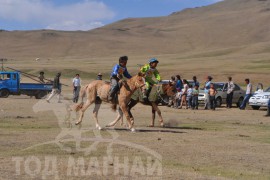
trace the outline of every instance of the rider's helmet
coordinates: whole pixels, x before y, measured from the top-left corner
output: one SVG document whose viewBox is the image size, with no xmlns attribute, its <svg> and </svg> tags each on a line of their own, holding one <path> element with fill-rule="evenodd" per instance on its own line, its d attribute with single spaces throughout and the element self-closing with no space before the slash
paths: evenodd
<svg viewBox="0 0 270 180">
<path fill-rule="evenodd" d="M 149 60 L 149 64 L 154 63 L 154 62 L 159 63 L 159 62 L 156 58 L 152 58 Z"/>
</svg>

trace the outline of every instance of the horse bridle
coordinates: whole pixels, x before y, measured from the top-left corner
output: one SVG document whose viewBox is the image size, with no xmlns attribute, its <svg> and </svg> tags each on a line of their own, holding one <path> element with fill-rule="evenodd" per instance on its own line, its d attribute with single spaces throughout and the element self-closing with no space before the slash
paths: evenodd
<svg viewBox="0 0 270 180">
<path fill-rule="evenodd" d="M 145 86 L 146 85 L 145 81 L 145 77 L 144 79 L 142 76 L 144 83 L 145 84 L 141 85 L 137 82 L 139 80 L 136 80 L 135 85 L 136 88 L 139 89 L 143 90 L 141 88 Z"/>
</svg>

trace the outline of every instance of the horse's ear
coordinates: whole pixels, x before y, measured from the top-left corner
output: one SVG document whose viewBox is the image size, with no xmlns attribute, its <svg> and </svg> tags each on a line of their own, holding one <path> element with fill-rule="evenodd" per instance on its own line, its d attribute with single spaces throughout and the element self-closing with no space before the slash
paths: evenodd
<svg viewBox="0 0 270 180">
<path fill-rule="evenodd" d="M 140 72 L 138 72 L 138 76 L 144 77 L 146 75 L 144 73 Z"/>
</svg>

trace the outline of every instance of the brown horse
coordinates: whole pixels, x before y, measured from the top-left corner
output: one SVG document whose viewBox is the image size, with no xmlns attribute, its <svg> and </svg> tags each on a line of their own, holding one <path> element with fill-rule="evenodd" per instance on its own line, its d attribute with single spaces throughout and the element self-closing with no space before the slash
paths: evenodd
<svg viewBox="0 0 270 180">
<path fill-rule="evenodd" d="M 95 102 L 95 106 L 93 112 L 94 117 L 96 121 L 96 128 L 101 129 L 100 125 L 99 125 L 97 116 L 101 103 L 100 101 L 104 101 L 113 104 L 113 106 L 112 107 L 116 109 L 115 103 L 109 102 L 108 100 L 108 96 L 110 88 L 110 84 L 103 81 L 97 80 L 92 82 L 81 90 L 80 95 L 81 102 L 75 106 L 75 110 L 80 112 L 79 120 L 76 123 L 76 125 L 80 124 L 82 121 L 85 112 L 89 106 Z M 143 91 L 145 87 L 145 82 L 144 75 L 140 73 L 137 73 L 139 74 L 135 76 L 130 79 L 127 80 L 122 82 L 123 85 L 121 86 L 119 95 L 118 96 L 118 103 L 121 110 L 125 115 L 130 129 L 134 131 L 133 125 L 131 122 L 127 108 L 127 104 L 130 100 L 132 95 L 137 89 L 141 89 Z M 83 101 L 83 99 L 86 94 L 87 98 L 87 100 L 85 104 Z M 99 98 L 99 100 L 96 99 Z"/>
<path fill-rule="evenodd" d="M 150 125 L 148 126 L 153 127 L 154 127 L 155 118 L 156 112 L 158 113 L 160 120 L 160 126 L 163 127 L 164 125 L 163 117 L 162 117 L 160 109 L 158 107 L 158 103 L 160 103 L 156 100 L 161 99 L 163 102 L 164 100 L 162 97 L 163 95 L 170 96 L 170 97 L 175 96 L 176 92 L 176 89 L 174 84 L 170 83 L 168 84 L 155 85 L 153 86 L 157 88 L 152 88 L 151 93 L 149 94 L 155 93 L 153 94 L 157 97 L 155 98 L 149 98 L 149 100 L 148 102 L 144 102 L 140 101 L 140 99 L 136 97 L 135 99 L 133 96 L 128 104 L 128 109 L 129 116 L 133 125 L 134 121 L 134 118 L 131 112 L 131 108 L 133 107 L 139 102 L 145 105 L 150 105 L 152 108 L 152 120 Z M 110 127 L 115 126 L 116 123 L 120 120 L 121 120 L 121 126 L 123 123 L 123 113 L 120 108 L 118 111 L 118 115 L 116 119 L 114 121 L 107 125 L 107 127 Z"/>
</svg>

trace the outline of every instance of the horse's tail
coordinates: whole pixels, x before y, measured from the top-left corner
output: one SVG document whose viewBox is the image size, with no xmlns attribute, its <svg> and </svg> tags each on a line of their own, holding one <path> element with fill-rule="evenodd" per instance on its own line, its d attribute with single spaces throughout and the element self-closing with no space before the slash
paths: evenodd
<svg viewBox="0 0 270 180">
<path fill-rule="evenodd" d="M 84 87 L 80 90 L 80 94 L 81 102 L 83 102 L 83 98 L 84 98 L 86 94 L 86 90 L 88 87 L 88 85 Z"/>
<path fill-rule="evenodd" d="M 80 90 L 80 101 L 81 99 L 80 103 L 76 104 L 73 109 L 77 112 L 82 108 L 84 104 L 83 99 L 84 98 L 86 94 L 86 90 L 88 87 L 88 85 L 84 87 Z"/>
</svg>

